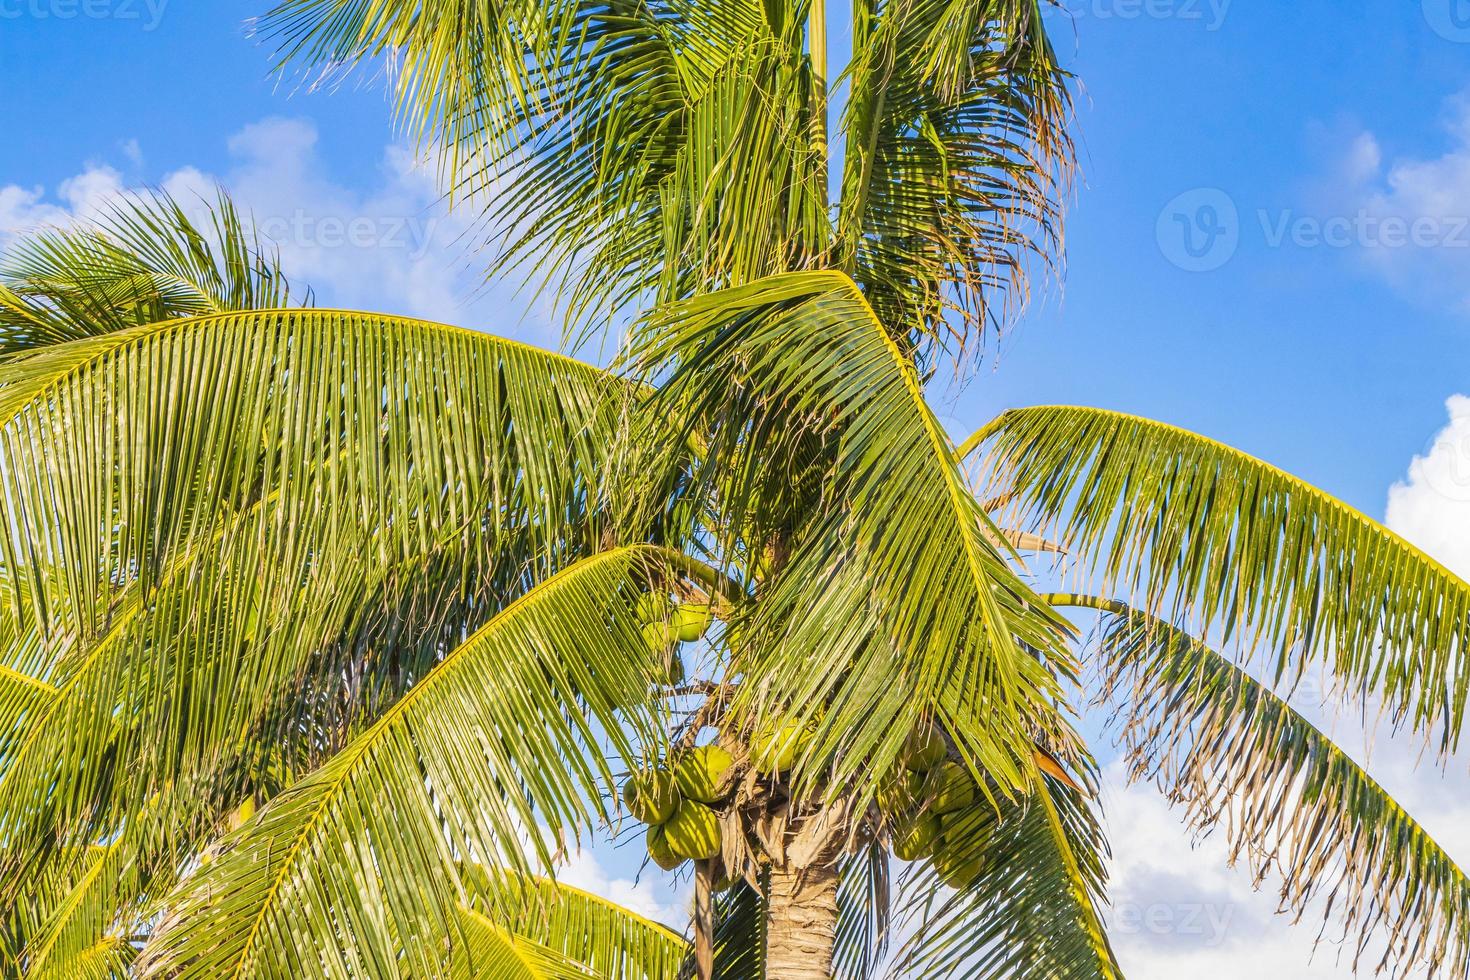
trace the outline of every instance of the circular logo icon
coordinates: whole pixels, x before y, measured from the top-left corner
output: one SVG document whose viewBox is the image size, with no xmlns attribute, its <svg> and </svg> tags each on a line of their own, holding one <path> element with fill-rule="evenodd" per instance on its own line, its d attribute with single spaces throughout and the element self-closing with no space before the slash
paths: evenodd
<svg viewBox="0 0 1470 980">
<path fill-rule="evenodd" d="M 1416 478 L 1446 500 L 1458 503 L 1470 502 L 1470 414 L 1455 415 L 1452 411 L 1451 424 L 1436 435 L 1423 454 L 1411 463 L 1410 472 L 1411 478 Z"/>
<path fill-rule="evenodd" d="M 1199 188 L 1182 193 L 1170 201 L 1160 212 L 1156 227 L 1157 242 L 1164 257 L 1178 268 L 1192 272 L 1206 272 L 1220 268 L 1232 258 L 1239 244 L 1240 227 L 1236 205 L 1226 192 L 1213 188 Z"/>
<path fill-rule="evenodd" d="M 1423 17 L 1435 33 L 1447 40 L 1457 43 L 1470 43 L 1470 0 L 1422 0 Z"/>
</svg>

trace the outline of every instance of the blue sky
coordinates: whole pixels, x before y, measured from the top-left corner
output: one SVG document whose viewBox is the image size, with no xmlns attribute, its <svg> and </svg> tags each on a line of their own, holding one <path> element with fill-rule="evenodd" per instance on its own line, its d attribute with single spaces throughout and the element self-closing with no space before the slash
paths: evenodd
<svg viewBox="0 0 1470 980">
<path fill-rule="evenodd" d="M 1249 3 L 1227 0 L 1070 0 L 1052 19 L 1055 40 L 1079 78 L 1076 128 L 1083 169 L 1072 196 L 1065 286 L 1043 291 L 1016 329 L 959 391 L 936 391 L 937 409 L 956 433 L 969 431 L 1006 406 L 1051 402 L 1085 403 L 1149 415 L 1206 433 L 1284 466 L 1402 531 L 1466 574 L 1470 565 L 1470 399 L 1446 403 L 1470 384 L 1470 0 L 1409 0 L 1395 4 Z M 271 76 L 269 51 L 248 40 L 242 21 L 263 5 L 152 0 L 0 0 L 0 87 L 11 92 L 0 156 L 0 240 L 36 222 L 67 220 L 122 187 L 148 183 L 188 192 L 222 180 L 281 240 L 288 266 L 328 304 L 424 315 L 553 345 L 557 335 L 545 312 L 498 285 L 476 291 L 475 264 L 458 243 L 468 224 L 438 207 L 434 180 L 395 139 L 381 86 L 348 84 L 331 93 L 305 94 Z M 1132 907 L 1165 911 L 1121 938 L 1132 977 L 1172 977 L 1186 967 L 1201 980 L 1257 970 L 1268 976 L 1343 978 L 1328 949 L 1305 966 L 1313 930 L 1269 921 L 1270 897 L 1250 896 L 1247 876 L 1219 870 L 1215 845 L 1190 855 L 1176 821 L 1141 790 L 1110 786 L 1120 893 Z M 1374 772 L 1427 809 L 1426 819 L 1465 860 L 1470 856 L 1460 782 L 1410 770 L 1411 751 L 1393 742 L 1379 746 Z M 653 904 L 676 905 L 680 894 L 660 882 L 633 887 L 630 855 L 601 849 L 578 864 L 584 883 Z M 1181 923 L 1194 907 L 1225 925 L 1191 931 Z"/>
</svg>

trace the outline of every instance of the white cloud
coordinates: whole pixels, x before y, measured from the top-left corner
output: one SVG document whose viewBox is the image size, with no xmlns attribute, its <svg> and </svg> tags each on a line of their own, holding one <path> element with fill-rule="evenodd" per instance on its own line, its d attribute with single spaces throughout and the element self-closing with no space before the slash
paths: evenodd
<svg viewBox="0 0 1470 980">
<path fill-rule="evenodd" d="M 635 879 L 617 876 L 605 867 L 596 850 L 585 849 L 574 852 L 556 874 L 560 882 L 604 897 L 638 914 L 668 926 L 677 932 L 684 932 L 690 921 L 690 899 L 687 888 L 674 892 L 668 887 L 669 878 L 654 868 L 650 874 L 644 874 Z"/>
<path fill-rule="evenodd" d="M 188 166 L 166 173 L 155 182 L 185 204 L 212 199 L 216 184 L 225 185 L 242 209 L 252 214 L 260 234 L 279 247 L 285 269 L 294 282 L 314 287 L 319 305 L 383 311 L 461 324 L 554 347 L 560 338 L 549 310 L 503 286 L 481 284 L 484 259 L 472 253 L 471 212 L 452 214 L 444 204 L 432 165 L 425 165 L 402 146 L 385 146 L 373 179 L 362 187 L 333 172 L 320 150 L 318 129 L 307 119 L 269 118 L 246 126 L 228 140 L 229 165 L 218 175 Z M 57 185 L 49 195 L 41 188 L 0 185 L 0 249 L 12 236 L 45 224 L 60 224 L 90 215 L 128 187 L 118 169 L 95 164 Z M 134 166 L 144 159 L 144 147 L 131 140 L 119 149 Z"/>
<path fill-rule="evenodd" d="M 1411 461 L 1406 479 L 1394 484 L 1389 491 L 1386 518 L 1387 525 L 1438 559 L 1462 577 L 1470 578 L 1470 397 L 1458 393 L 1447 400 L 1448 424 L 1438 432 L 1429 448 Z"/>
<path fill-rule="evenodd" d="M 1355 251 L 1369 269 L 1420 304 L 1446 304 L 1470 313 L 1470 170 L 1470 95 L 1469 91 L 1448 101 L 1443 131 L 1447 146 L 1439 156 L 1416 157 L 1405 155 L 1386 158 L 1380 140 L 1371 132 L 1358 133 L 1350 142 L 1332 178 L 1331 207 L 1353 223 L 1352 242 L 1358 246 Z"/>
</svg>

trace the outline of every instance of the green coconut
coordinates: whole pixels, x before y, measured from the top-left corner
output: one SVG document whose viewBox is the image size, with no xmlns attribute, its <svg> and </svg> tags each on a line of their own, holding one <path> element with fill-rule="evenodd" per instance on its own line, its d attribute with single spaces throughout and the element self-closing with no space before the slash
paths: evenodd
<svg viewBox="0 0 1470 980">
<path fill-rule="evenodd" d="M 648 592 L 639 596 L 635 603 L 635 613 L 641 622 L 648 624 L 669 622 L 674 612 L 674 605 L 667 594 Z"/>
<path fill-rule="evenodd" d="M 758 772 L 765 775 L 790 771 L 815 734 L 815 722 L 804 726 L 793 722 L 788 722 L 756 732 L 752 737 L 750 747 L 752 763 Z"/>
<path fill-rule="evenodd" d="M 923 774 L 907 770 L 902 770 L 884 783 L 878 792 L 877 797 L 879 808 L 885 816 L 894 819 L 913 812 L 921 805 L 926 794 L 927 780 Z"/>
<path fill-rule="evenodd" d="M 646 836 L 646 845 L 651 859 L 664 871 L 673 871 L 683 863 L 683 859 L 677 856 L 672 849 L 662 826 L 650 826 Z"/>
<path fill-rule="evenodd" d="M 947 814 L 966 809 L 974 802 L 976 785 L 970 774 L 963 766 L 954 762 L 946 762 L 937 770 L 937 790 L 934 797 L 933 808 L 937 813 Z"/>
<path fill-rule="evenodd" d="M 652 770 L 636 773 L 625 782 L 622 793 L 623 802 L 632 816 L 641 822 L 651 825 L 662 824 L 672 816 L 682 799 L 672 772 L 662 766 Z"/>
<path fill-rule="evenodd" d="M 930 726 L 915 731 L 909 735 L 907 742 L 905 764 L 908 769 L 918 772 L 926 772 L 939 766 L 947 757 L 948 747 L 943 738 L 935 728 Z"/>
<path fill-rule="evenodd" d="M 674 613 L 672 623 L 679 639 L 684 642 L 693 642 L 701 639 L 712 625 L 713 617 L 708 604 L 685 603 L 678 606 Z"/>
<path fill-rule="evenodd" d="M 983 856 L 976 856 L 967 849 L 954 849 L 941 846 L 935 849 L 933 857 L 933 866 L 941 881 L 957 890 L 964 890 L 975 884 L 985 872 L 985 862 Z"/>
<path fill-rule="evenodd" d="M 903 861 L 913 861 L 928 857 L 933 854 L 940 835 L 941 825 L 938 816 L 933 814 L 923 814 L 912 820 L 896 826 L 893 835 L 893 854 Z"/>
<path fill-rule="evenodd" d="M 641 633 L 650 650 L 661 656 L 667 654 L 675 645 L 678 641 L 678 634 L 670 624 L 659 622 L 645 624 L 641 629 Z"/>
<path fill-rule="evenodd" d="M 675 776 L 679 789 L 687 799 L 707 804 L 718 802 L 724 794 L 726 778 L 733 763 L 733 759 L 729 752 L 717 745 L 711 744 L 691 749 L 682 756 L 675 769 Z"/>
<path fill-rule="evenodd" d="M 687 800 L 676 809 L 674 814 L 661 828 L 669 848 L 676 857 L 686 860 L 706 860 L 716 857 L 721 852 L 722 836 L 717 815 L 709 808 L 697 802 Z"/>
</svg>

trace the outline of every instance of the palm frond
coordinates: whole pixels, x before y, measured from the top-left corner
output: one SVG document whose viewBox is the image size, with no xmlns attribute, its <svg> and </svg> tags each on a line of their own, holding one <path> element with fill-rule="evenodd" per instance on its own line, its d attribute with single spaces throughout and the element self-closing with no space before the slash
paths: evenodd
<svg viewBox="0 0 1470 980">
<path fill-rule="evenodd" d="M 1358 937 L 1354 965 L 1403 975 L 1420 968 L 1428 975 L 1463 975 L 1470 964 L 1470 879 L 1435 841 L 1363 768 L 1287 703 L 1237 665 L 1179 629 L 1118 602 L 1081 597 L 1058 597 L 1057 602 L 1103 609 L 1108 620 L 1099 645 L 1105 677 L 1102 699 L 1116 709 L 1133 779 L 1153 779 L 1170 803 L 1183 808 L 1193 829 L 1224 828 L 1234 858 L 1245 857 L 1259 879 L 1280 874 L 1282 906 L 1300 916 L 1317 902 L 1330 923 L 1337 918 Z M 1378 942 L 1382 955 L 1367 952 Z M 1364 954 L 1379 961 L 1361 964 Z"/>
<path fill-rule="evenodd" d="M 856 853 L 844 856 L 839 866 L 838 917 L 834 957 L 834 976 L 842 980 L 864 980 L 877 975 L 877 970 L 887 952 L 891 935 L 892 915 L 890 858 L 886 848 L 875 842 L 858 849 Z"/>
<path fill-rule="evenodd" d="M 1169 425 L 1104 410 L 1069 407 L 1039 407 L 1007 411 L 967 442 L 965 452 L 984 445 L 989 479 L 1014 496 L 1010 507 L 1101 575 L 1103 590 L 1123 597 L 1137 592 L 1135 606 L 1171 618 L 1194 615 L 1198 633 L 1269 650 L 1278 657 L 1272 669 L 1277 677 L 1297 676 L 1315 661 L 1326 661 L 1341 680 L 1384 699 L 1394 721 L 1428 733 L 1437 728 L 1443 751 L 1457 744 L 1470 696 L 1470 586 L 1394 533 L 1316 488 L 1244 453 Z"/>
<path fill-rule="evenodd" d="M 723 499 L 741 501 L 784 492 L 784 448 L 803 431 L 821 446 L 820 488 L 783 565 L 764 582 L 752 620 L 740 630 L 745 651 L 731 669 L 746 676 L 734 708 L 757 724 L 778 715 L 816 726 L 812 749 L 793 771 L 798 789 L 819 772 L 830 784 L 868 793 L 897 761 L 904 740 L 922 719 L 942 718 L 968 762 L 1006 791 L 1026 791 L 1034 764 L 1027 732 L 1065 730 L 1048 699 L 1059 683 L 1051 671 L 1071 674 L 1070 656 L 1060 644 L 1063 628 L 1012 571 L 1000 537 L 961 479 L 952 445 L 926 404 L 915 368 L 868 306 L 856 284 L 839 272 L 781 275 L 665 308 L 640 334 L 635 352 L 642 371 L 670 373 L 652 409 L 693 430 L 708 452 L 702 464 L 722 476 Z"/>
<path fill-rule="evenodd" d="M 973 335 L 1004 324 L 1009 308 L 1025 297 L 1030 259 L 1049 264 L 1060 249 L 1061 200 L 1071 162 L 1066 81 L 1045 32 L 1037 0 L 897 0 L 858 9 L 843 125 L 846 148 L 838 233 L 843 267 L 856 279 L 883 321 L 907 328 L 906 342 L 916 350 L 926 343 L 962 349 Z"/>
<path fill-rule="evenodd" d="M 515 935 L 579 965 L 586 975 L 611 980 L 666 980 L 675 976 L 685 958 L 689 943 L 671 930 L 597 896 L 549 878 L 518 876 L 497 868 L 476 865 L 462 870 L 461 878 L 471 898 L 471 907 Z"/>
<path fill-rule="evenodd" d="M 1105 932 L 1100 910 L 1105 902 L 1107 844 L 1096 813 L 1085 797 L 1058 781 L 1040 777 L 1035 795 L 996 811 L 976 810 L 957 831 L 946 831 L 943 841 L 950 862 L 975 865 L 974 877 L 957 892 L 941 889 L 927 866 L 913 865 L 901 883 L 898 904 L 907 911 L 898 928 L 913 937 L 899 950 L 893 968 L 894 976 L 976 978 L 991 980 L 1121 980 L 1122 972 Z"/>
<path fill-rule="evenodd" d="M 101 216 L 82 226 L 41 230 L 14 243 L 0 261 L 0 356 L 122 329 L 184 317 L 291 306 L 291 290 L 275 252 L 263 244 L 222 188 L 212 206 L 202 203 L 208 222 L 195 220 L 178 201 L 162 191 L 127 195 L 108 206 Z"/>
<path fill-rule="evenodd" d="M 519 873 L 551 866 L 553 848 L 565 837 L 578 837 L 607 815 L 602 797 L 616 788 L 602 745 L 629 765 L 639 744 L 657 746 L 664 730 L 648 698 L 664 664 L 641 636 L 632 601 L 654 575 L 677 575 L 679 566 L 663 550 L 638 545 L 588 557 L 533 588 L 452 653 L 341 753 L 269 804 L 249 826 L 227 841 L 218 860 L 182 885 L 142 954 L 141 976 L 194 977 L 264 973 L 320 978 L 353 972 L 376 976 L 433 975 L 441 969 L 458 928 L 458 856 L 505 865 Z"/>
<path fill-rule="evenodd" d="M 56 640 L 38 675 L 59 692 L 42 706 L 24 709 L 23 739 L 0 758 L 0 823 L 6 842 L 0 878 L 9 894 L 35 876 L 37 863 L 112 833 L 154 793 L 182 784 L 229 807 L 255 788 L 248 770 L 270 760 L 241 758 L 259 743 L 301 748 L 308 766 L 337 748 L 360 712 L 375 713 L 530 583 L 600 546 L 607 519 L 606 461 L 619 452 L 630 387 L 587 365 L 488 336 L 414 321 L 326 311 L 273 311 L 200 318 L 135 328 L 41 350 L 0 370 L 0 486 L 9 519 L 0 530 L 1 573 L 13 620 Z"/>
<path fill-rule="evenodd" d="M 527 0 L 491 6 L 454 0 L 408 7 L 388 0 L 286 0 L 264 18 L 261 29 L 277 38 L 287 60 L 336 72 L 382 55 L 388 62 L 401 112 L 412 131 L 440 148 L 454 192 L 483 204 L 486 232 L 499 254 L 493 271 L 519 270 L 537 285 L 554 284 L 573 320 L 599 323 L 650 293 L 669 298 L 778 271 L 827 249 L 830 235 L 821 156 L 812 140 L 812 72 L 803 49 L 801 5 L 743 0 L 613 0 L 606 2 Z"/>
</svg>

